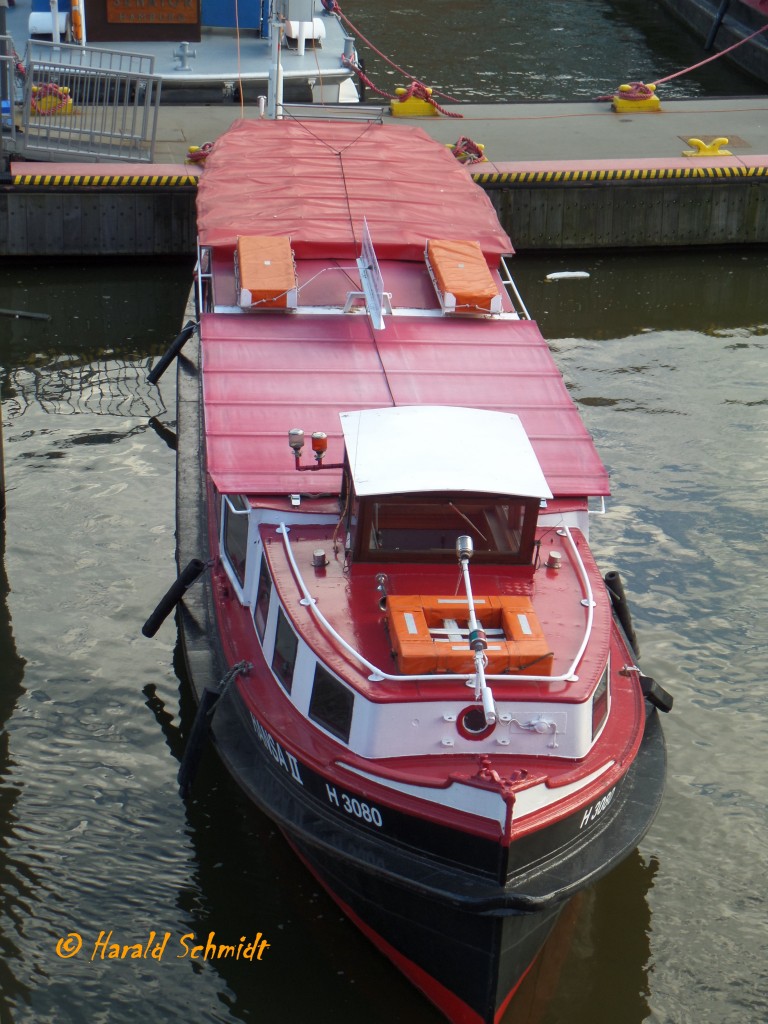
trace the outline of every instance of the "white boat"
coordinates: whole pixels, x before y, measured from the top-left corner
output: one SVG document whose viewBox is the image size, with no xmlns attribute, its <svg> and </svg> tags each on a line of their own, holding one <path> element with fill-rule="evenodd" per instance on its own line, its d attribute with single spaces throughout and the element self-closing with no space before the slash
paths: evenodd
<svg viewBox="0 0 768 1024">
<path fill-rule="evenodd" d="M 316 103 L 356 103 L 359 98 L 350 61 L 354 56 L 354 43 L 331 5 L 319 0 L 256 0 L 246 5 L 234 0 L 182 0 L 173 4 L 161 1 L 150 6 L 145 0 L 60 0 L 52 5 L 48 0 L 31 0 L 31 12 L 16 7 L 8 10 L 9 30 L 20 53 L 22 38 L 28 38 L 27 59 L 34 59 L 37 41 L 54 42 L 153 58 L 153 73 L 161 77 L 164 99 L 198 99 L 208 92 L 227 100 L 242 97 L 252 100 L 273 91 L 277 102 Z"/>
</svg>

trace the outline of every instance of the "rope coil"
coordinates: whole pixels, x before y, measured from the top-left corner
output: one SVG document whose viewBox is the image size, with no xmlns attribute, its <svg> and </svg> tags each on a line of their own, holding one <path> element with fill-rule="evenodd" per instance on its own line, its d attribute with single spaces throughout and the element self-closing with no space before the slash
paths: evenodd
<svg viewBox="0 0 768 1024">
<path fill-rule="evenodd" d="M 72 101 L 68 88 L 63 88 L 51 82 L 40 86 L 34 87 L 31 102 L 31 108 L 34 113 L 39 115 L 48 116 L 64 111 L 71 111 Z"/>
</svg>

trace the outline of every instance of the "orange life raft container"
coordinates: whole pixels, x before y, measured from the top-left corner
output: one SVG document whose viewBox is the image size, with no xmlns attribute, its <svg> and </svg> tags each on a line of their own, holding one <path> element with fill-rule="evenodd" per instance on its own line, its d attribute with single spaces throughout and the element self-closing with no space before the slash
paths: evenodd
<svg viewBox="0 0 768 1024">
<path fill-rule="evenodd" d="M 391 596 L 387 600 L 387 614 L 391 638 L 399 669 L 403 674 L 416 675 L 435 673 L 474 673 L 474 652 L 469 648 L 468 606 L 466 597 L 426 596 Z M 476 619 L 486 633 L 488 646 L 486 652 L 488 663 L 486 671 L 490 674 L 519 674 L 548 675 L 552 672 L 553 652 L 549 649 L 530 598 L 518 596 L 474 597 Z"/>
</svg>

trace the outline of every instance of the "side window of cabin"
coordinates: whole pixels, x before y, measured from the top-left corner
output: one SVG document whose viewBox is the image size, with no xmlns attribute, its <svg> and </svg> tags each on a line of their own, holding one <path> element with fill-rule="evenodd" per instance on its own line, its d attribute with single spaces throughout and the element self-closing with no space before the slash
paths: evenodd
<svg viewBox="0 0 768 1024">
<path fill-rule="evenodd" d="M 609 708 L 609 665 L 606 665 L 592 699 L 592 739 L 594 740 L 602 727 L 607 717 Z"/>
<path fill-rule="evenodd" d="M 263 644 L 272 589 L 272 581 L 266 559 L 262 557 L 255 605 L 253 612 L 253 617 L 255 628 L 259 639 Z"/>
<path fill-rule="evenodd" d="M 344 742 L 348 742 L 350 733 L 354 700 L 353 693 L 319 664 L 316 665 L 308 716 Z"/>
<path fill-rule="evenodd" d="M 244 587 L 245 581 L 245 569 L 247 550 L 248 526 L 249 518 L 247 504 L 241 496 L 225 496 L 223 502 L 222 546 L 227 560 L 235 575 L 240 587 Z"/>
<path fill-rule="evenodd" d="M 281 684 L 289 694 L 291 691 L 298 646 L 298 638 L 282 608 L 278 612 L 275 646 L 272 662 L 272 668 Z"/>
</svg>

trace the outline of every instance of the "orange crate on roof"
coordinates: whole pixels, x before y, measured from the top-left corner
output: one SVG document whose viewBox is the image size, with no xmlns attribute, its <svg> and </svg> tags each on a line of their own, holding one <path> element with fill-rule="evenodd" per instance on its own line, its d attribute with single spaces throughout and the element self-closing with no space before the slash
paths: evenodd
<svg viewBox="0 0 768 1024">
<path fill-rule="evenodd" d="M 282 236 L 239 236 L 237 242 L 236 260 L 237 302 L 242 309 L 265 308 L 295 308 L 297 304 L 297 284 L 294 260 L 289 237 Z"/>
<path fill-rule="evenodd" d="M 427 260 L 441 298 L 443 307 L 448 311 L 501 312 L 501 298 L 479 244 L 474 241 L 444 240 L 429 240 L 427 244 Z"/>
</svg>

